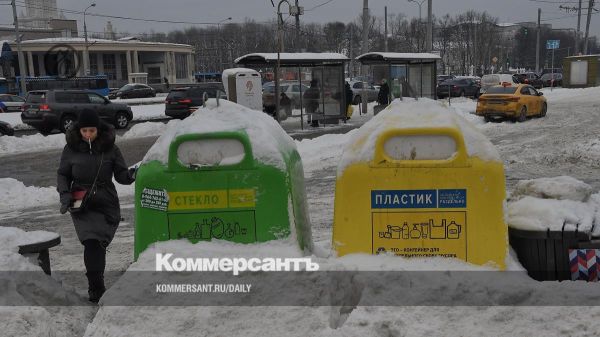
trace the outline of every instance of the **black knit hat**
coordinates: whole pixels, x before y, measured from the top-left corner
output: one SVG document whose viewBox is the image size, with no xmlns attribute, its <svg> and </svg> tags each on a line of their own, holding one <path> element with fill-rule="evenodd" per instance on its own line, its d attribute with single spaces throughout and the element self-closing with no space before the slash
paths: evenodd
<svg viewBox="0 0 600 337">
<path fill-rule="evenodd" d="M 79 127 L 79 128 L 92 127 L 99 127 L 100 123 L 100 120 L 97 113 L 92 110 L 86 109 L 80 113 L 78 121 Z"/>
</svg>

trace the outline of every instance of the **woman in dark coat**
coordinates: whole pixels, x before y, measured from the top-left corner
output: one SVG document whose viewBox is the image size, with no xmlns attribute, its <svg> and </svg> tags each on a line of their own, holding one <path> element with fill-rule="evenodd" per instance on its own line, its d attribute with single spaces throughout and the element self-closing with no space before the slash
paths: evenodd
<svg viewBox="0 0 600 337">
<path fill-rule="evenodd" d="M 135 169 L 128 169 L 121 153 L 115 143 L 115 133 L 113 127 L 100 121 L 98 116 L 93 110 L 85 110 L 80 113 L 79 120 L 66 133 L 67 144 L 63 150 L 58 171 L 57 182 L 57 189 L 60 195 L 61 213 L 70 212 L 78 238 L 84 246 L 84 258 L 89 286 L 88 292 L 90 301 L 97 302 L 105 290 L 103 277 L 105 266 L 106 249 L 112 240 L 114 236 L 121 218 L 119 200 L 115 187 L 112 181 L 113 173 L 117 183 L 129 185 L 134 182 Z M 75 208 L 72 191 L 86 191 L 83 207 Z"/>
<path fill-rule="evenodd" d="M 388 105 L 389 103 L 389 86 L 386 80 L 387 79 L 383 79 L 379 91 L 377 100 L 380 105 Z"/>
</svg>

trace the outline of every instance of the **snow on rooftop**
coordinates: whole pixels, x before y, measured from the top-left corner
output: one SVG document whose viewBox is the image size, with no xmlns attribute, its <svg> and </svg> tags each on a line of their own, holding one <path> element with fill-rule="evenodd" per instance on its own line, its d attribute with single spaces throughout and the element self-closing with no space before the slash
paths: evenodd
<svg viewBox="0 0 600 337">
<path fill-rule="evenodd" d="M 155 42 L 147 42 L 136 40 L 113 40 L 92 38 L 88 38 L 88 44 L 126 44 L 130 45 L 132 44 L 155 45 L 167 45 L 174 46 L 191 47 L 190 45 L 184 44 L 169 43 Z M 49 38 L 30 40 L 26 40 L 21 43 L 27 44 L 54 43 L 52 44 L 61 43 L 67 44 L 70 43 L 85 43 L 85 38 L 74 37 L 70 38 L 61 37 L 59 38 Z"/>
<path fill-rule="evenodd" d="M 369 52 L 371 53 L 362 54 L 355 59 L 361 60 L 359 59 L 375 56 L 380 56 L 384 58 L 390 60 L 400 60 L 423 59 L 440 59 L 442 58 L 438 55 L 430 53 L 404 53 L 382 52 Z"/>
<path fill-rule="evenodd" d="M 468 156 L 481 158 L 481 160 L 501 162 L 500 155 L 492 143 L 474 126 L 460 115 L 454 108 L 448 108 L 443 102 L 422 98 L 417 101 L 412 99 L 402 100 L 395 100 L 385 109 L 366 123 L 354 134 L 346 145 L 338 169 L 338 177 L 342 174 L 346 167 L 357 162 L 369 162 L 373 160 L 377 141 L 381 135 L 387 131 L 404 129 L 425 128 L 448 127 L 457 129 L 462 133 Z"/>
<path fill-rule="evenodd" d="M 150 149 L 144 158 L 143 162 L 157 160 L 164 164 L 168 163 L 169 146 L 174 139 L 180 135 L 196 133 L 202 134 L 229 131 L 244 131 L 248 134 L 254 158 L 263 164 L 276 167 L 282 170 L 286 170 L 286 165 L 283 156 L 297 150 L 293 140 L 272 117 L 260 111 L 253 110 L 226 100 L 219 100 L 219 107 L 214 99 L 208 99 L 205 107 L 201 107 L 182 123 L 170 123 L 162 135 Z"/>
<path fill-rule="evenodd" d="M 349 58 L 342 54 L 336 53 L 279 53 L 279 59 L 282 60 L 303 60 L 310 61 L 314 60 L 317 61 L 326 60 L 345 61 L 349 61 Z M 238 58 L 233 62 L 238 63 L 243 63 L 244 59 L 251 58 L 262 58 L 266 61 L 276 61 L 278 58 L 278 53 L 251 53 Z"/>
</svg>

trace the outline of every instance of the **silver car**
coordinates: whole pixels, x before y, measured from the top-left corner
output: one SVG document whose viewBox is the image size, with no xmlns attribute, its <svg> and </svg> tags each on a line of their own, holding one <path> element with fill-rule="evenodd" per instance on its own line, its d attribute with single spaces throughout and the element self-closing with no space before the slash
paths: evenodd
<svg viewBox="0 0 600 337">
<path fill-rule="evenodd" d="M 353 94 L 352 104 L 356 105 L 362 102 L 361 98 L 363 86 L 363 82 L 359 81 L 350 81 L 349 83 L 352 90 Z M 374 87 L 373 85 L 369 84 L 366 89 L 367 99 L 368 102 L 376 101 L 378 96 L 379 90 Z"/>
<path fill-rule="evenodd" d="M 0 97 L 0 101 L 6 106 L 7 110 L 6 112 L 21 112 L 21 106 L 24 104 L 25 100 L 19 96 L 7 94 L 1 94 Z"/>
</svg>

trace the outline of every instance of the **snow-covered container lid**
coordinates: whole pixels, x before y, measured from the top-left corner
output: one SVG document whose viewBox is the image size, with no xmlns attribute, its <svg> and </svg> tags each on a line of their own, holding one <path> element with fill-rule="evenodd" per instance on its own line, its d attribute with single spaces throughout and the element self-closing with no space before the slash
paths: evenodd
<svg viewBox="0 0 600 337">
<path fill-rule="evenodd" d="M 272 117 L 260 111 L 253 110 L 226 100 L 219 100 L 218 106 L 216 99 L 208 99 L 205 107 L 201 107 L 185 120 L 178 123 L 169 123 L 165 131 L 147 153 L 143 159 L 143 163 L 155 160 L 167 165 L 168 161 L 170 144 L 179 136 L 189 134 L 206 134 L 220 132 L 246 132 L 251 143 L 254 159 L 264 164 L 285 170 L 286 166 L 284 156 L 297 150 L 295 142 Z"/>
<path fill-rule="evenodd" d="M 374 158 L 376 145 L 380 136 L 388 131 L 408 129 L 437 128 L 455 128 L 462 134 L 468 157 L 477 157 L 484 161 L 490 161 L 501 162 L 500 155 L 492 143 L 478 130 L 472 124 L 455 112 L 453 108 L 449 108 L 440 102 L 426 98 L 422 98 L 418 100 L 409 99 L 404 101 L 395 100 L 385 109 L 365 124 L 356 132 L 352 136 L 345 148 L 338 169 L 338 176 L 342 174 L 349 165 L 360 162 L 371 162 Z"/>
</svg>

